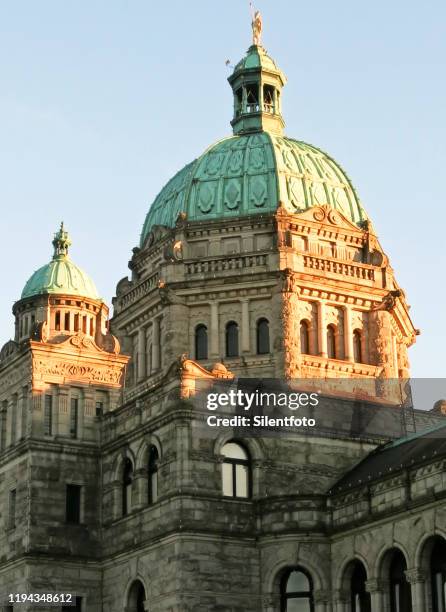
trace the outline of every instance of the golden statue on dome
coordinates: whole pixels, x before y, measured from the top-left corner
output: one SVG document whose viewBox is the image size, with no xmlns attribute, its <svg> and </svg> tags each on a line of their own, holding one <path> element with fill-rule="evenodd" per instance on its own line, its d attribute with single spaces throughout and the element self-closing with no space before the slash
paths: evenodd
<svg viewBox="0 0 446 612">
<path fill-rule="evenodd" d="M 262 22 L 262 17 L 260 11 L 256 10 L 253 14 L 252 23 L 251 22 L 252 27 L 253 39 L 253 45 L 257 46 L 261 46 Z"/>
</svg>

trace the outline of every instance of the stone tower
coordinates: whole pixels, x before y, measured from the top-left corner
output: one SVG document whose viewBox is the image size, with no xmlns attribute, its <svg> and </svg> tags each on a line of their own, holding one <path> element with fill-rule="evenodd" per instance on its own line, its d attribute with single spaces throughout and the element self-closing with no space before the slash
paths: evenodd
<svg viewBox="0 0 446 612">
<path fill-rule="evenodd" d="M 98 494 L 100 487 L 98 452 L 100 440 L 100 417 L 108 411 L 115 410 L 121 398 L 122 379 L 129 358 L 121 354 L 118 340 L 108 332 L 108 308 L 98 294 L 93 282 L 69 257 L 68 251 L 71 241 L 62 224 L 53 241 L 54 253 L 52 260 L 33 274 L 24 287 L 21 297 L 14 305 L 15 337 L 2 348 L 0 355 L 0 459 L 2 476 L 0 488 L 2 530 L 0 535 L 3 567 L 0 585 L 2 602 L 6 602 L 5 591 L 16 587 L 18 592 L 28 592 L 43 585 L 39 567 L 42 555 L 52 557 L 46 570 L 46 576 L 63 574 L 63 569 L 54 557 L 55 549 L 77 557 L 78 573 L 85 557 L 92 559 L 98 556 L 99 528 Z M 81 581 L 73 579 L 72 592 L 82 592 Z"/>
</svg>

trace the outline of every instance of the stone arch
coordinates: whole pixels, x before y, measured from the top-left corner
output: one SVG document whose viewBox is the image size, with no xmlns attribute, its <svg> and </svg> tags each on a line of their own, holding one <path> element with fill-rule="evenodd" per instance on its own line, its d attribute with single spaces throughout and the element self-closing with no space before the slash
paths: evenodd
<svg viewBox="0 0 446 612">
<path fill-rule="evenodd" d="M 431 552 L 436 538 L 441 538 L 446 542 L 446 533 L 439 529 L 435 529 L 432 533 L 428 534 L 423 534 L 418 543 L 415 549 L 414 560 L 414 567 L 423 569 L 427 569 L 429 564 L 428 561 Z"/>
<path fill-rule="evenodd" d="M 127 446 L 117 453 L 112 464 L 111 475 L 112 473 L 112 481 L 116 481 L 120 479 L 120 476 L 123 468 L 124 462 L 127 458 L 131 460 L 135 470 L 136 464 L 136 459 L 134 454 L 132 450 Z"/>
<path fill-rule="evenodd" d="M 146 582 L 142 576 L 139 573 L 137 576 L 129 579 L 126 586 L 124 595 L 123 608 L 124 612 L 142 612 L 148 610 L 148 590 Z M 144 598 L 141 602 L 141 596 L 142 594 L 140 589 L 142 589 L 144 593 Z"/>
<path fill-rule="evenodd" d="M 334 589 L 345 590 L 346 586 L 346 579 L 350 578 L 349 574 L 350 566 L 356 562 L 360 562 L 364 567 L 367 574 L 367 578 L 370 579 L 371 575 L 371 569 L 368 562 L 363 556 L 358 553 L 355 553 L 351 556 L 347 556 L 344 560 L 340 565 L 336 575 Z"/>
<path fill-rule="evenodd" d="M 318 568 L 312 563 L 307 560 L 302 561 L 301 559 L 291 558 L 293 559 L 282 559 L 272 566 L 266 575 L 266 578 L 264 582 L 269 593 L 279 594 L 281 581 L 286 571 L 290 569 L 290 568 L 299 567 L 308 572 L 312 579 L 314 591 L 320 590 L 329 586 L 329 580 L 324 581 Z"/>
<path fill-rule="evenodd" d="M 156 447 L 159 457 L 161 458 L 163 453 L 162 450 L 162 445 L 159 437 L 153 434 L 150 434 L 144 438 L 136 452 L 135 463 L 135 469 L 137 470 L 146 468 L 147 455 L 151 446 Z"/>
<path fill-rule="evenodd" d="M 232 432 L 228 431 L 228 432 L 220 434 L 215 441 L 214 446 L 214 457 L 219 460 L 221 456 L 221 449 L 227 442 L 232 441 L 238 443 L 245 448 L 249 456 L 250 466 L 250 490 L 251 496 L 256 497 L 260 491 L 260 476 L 261 462 L 265 456 L 265 453 L 263 445 L 259 440 L 252 438 L 235 438 Z M 222 473 L 218 470 L 218 479 L 222 480 Z M 217 465 L 218 469 L 223 470 L 222 465 Z"/>
<path fill-rule="evenodd" d="M 214 443 L 214 456 L 219 457 L 221 454 L 221 450 L 224 445 L 231 440 L 238 441 L 244 446 L 245 446 L 249 453 L 252 461 L 260 461 L 264 459 L 265 455 L 265 450 L 262 442 L 254 438 L 234 438 L 233 432 L 227 431 L 229 432 L 222 433 L 217 437 Z"/>
<path fill-rule="evenodd" d="M 385 577 L 389 571 L 391 559 L 391 553 L 396 550 L 402 553 L 405 559 L 408 568 L 412 566 L 410 562 L 410 557 L 408 552 L 406 548 L 400 543 L 395 541 L 390 544 L 384 544 L 377 556 L 374 567 L 374 576 L 378 578 Z"/>
</svg>

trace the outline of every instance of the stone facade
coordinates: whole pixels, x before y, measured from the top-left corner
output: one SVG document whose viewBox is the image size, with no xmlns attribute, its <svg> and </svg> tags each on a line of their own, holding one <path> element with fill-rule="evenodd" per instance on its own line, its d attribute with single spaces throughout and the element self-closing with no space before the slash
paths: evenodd
<svg viewBox="0 0 446 612">
<path fill-rule="evenodd" d="M 312 205 L 292 212 L 280 199 L 258 214 L 234 212 L 237 197 L 222 200 L 234 213 L 196 219 L 177 207 L 175 221 L 161 226 L 149 218 L 140 247 L 134 248 L 130 276 L 118 282 L 109 332 L 107 306 L 98 298 L 52 287 L 24 297 L 15 303 L 16 333 L 0 352 L 1 451 L 0 456 L 0 591 L 3 603 L 8 593 L 73 592 L 82 612 L 206 612 L 277 612 L 287 610 L 283 583 L 290 571 L 303 572 L 308 582 L 308 600 L 301 599 L 304 612 L 391 611 L 393 555 L 397 549 L 403 553 L 413 612 L 436 612 L 431 580 L 431 551 L 446 534 L 445 487 L 446 449 L 439 440 L 437 451 L 388 468 L 396 438 L 401 437 L 401 457 L 414 439 L 424 443 L 423 430 L 439 430 L 446 420 L 440 404 L 431 412 L 415 410 L 400 399 L 409 375 L 407 351 L 416 338 L 406 298 L 369 221 L 358 204 L 352 213 L 335 207 L 337 183 L 327 170 L 320 184 L 312 177 Z M 205 423 L 207 412 L 200 399 L 213 385 L 237 385 L 241 379 L 269 379 L 294 387 L 297 379 L 313 389 L 323 382 L 329 391 L 323 431 L 242 437 L 237 430 L 221 429 L 211 434 Z M 222 495 L 228 445 L 237 442 L 245 455 L 240 473 L 247 474 L 246 494 Z M 261 116 L 262 145 L 256 143 L 255 115 L 239 121 L 243 108 L 235 104 L 237 137 L 243 139 L 244 126 L 249 125 L 249 151 L 265 147 L 264 114 L 275 112 L 270 103 Z M 209 175 L 195 180 L 211 182 L 218 168 L 236 168 L 237 147 L 228 146 L 209 162 L 201 161 Z M 348 413 L 352 421 L 366 414 L 380 417 L 374 429 L 347 431 L 335 427 Z M 351 598 L 355 563 L 361 563 L 366 575 L 363 608 Z M 243 76 L 262 76 L 265 93 L 284 83 L 277 70 L 263 66 Z M 366 483 L 353 480 L 357 467 L 378 453 L 387 469 L 371 471 Z M 281 119 L 274 122 L 275 152 L 290 167 L 291 146 L 280 140 Z M 258 152 L 253 163 L 258 176 L 270 172 L 271 161 Z M 177 177 L 163 196 L 172 207 L 183 186 Z M 275 179 L 296 186 L 297 164 L 291 175 L 277 168 Z M 209 193 L 225 193 L 228 177 L 221 174 Z M 250 203 L 261 208 L 261 189 Z M 234 87 L 244 82 L 239 64 Z M 251 165 L 243 176 L 250 187 Z M 354 197 L 344 185 L 344 197 Z"/>
</svg>

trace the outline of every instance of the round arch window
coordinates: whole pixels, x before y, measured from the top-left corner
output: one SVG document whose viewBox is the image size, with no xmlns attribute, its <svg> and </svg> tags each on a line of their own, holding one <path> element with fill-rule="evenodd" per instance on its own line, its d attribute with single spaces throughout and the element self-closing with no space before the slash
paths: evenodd
<svg viewBox="0 0 446 612">
<path fill-rule="evenodd" d="M 313 587 L 310 575 L 301 568 L 297 567 L 289 570 L 284 575 L 281 586 L 281 612 L 314 612 Z"/>
</svg>

